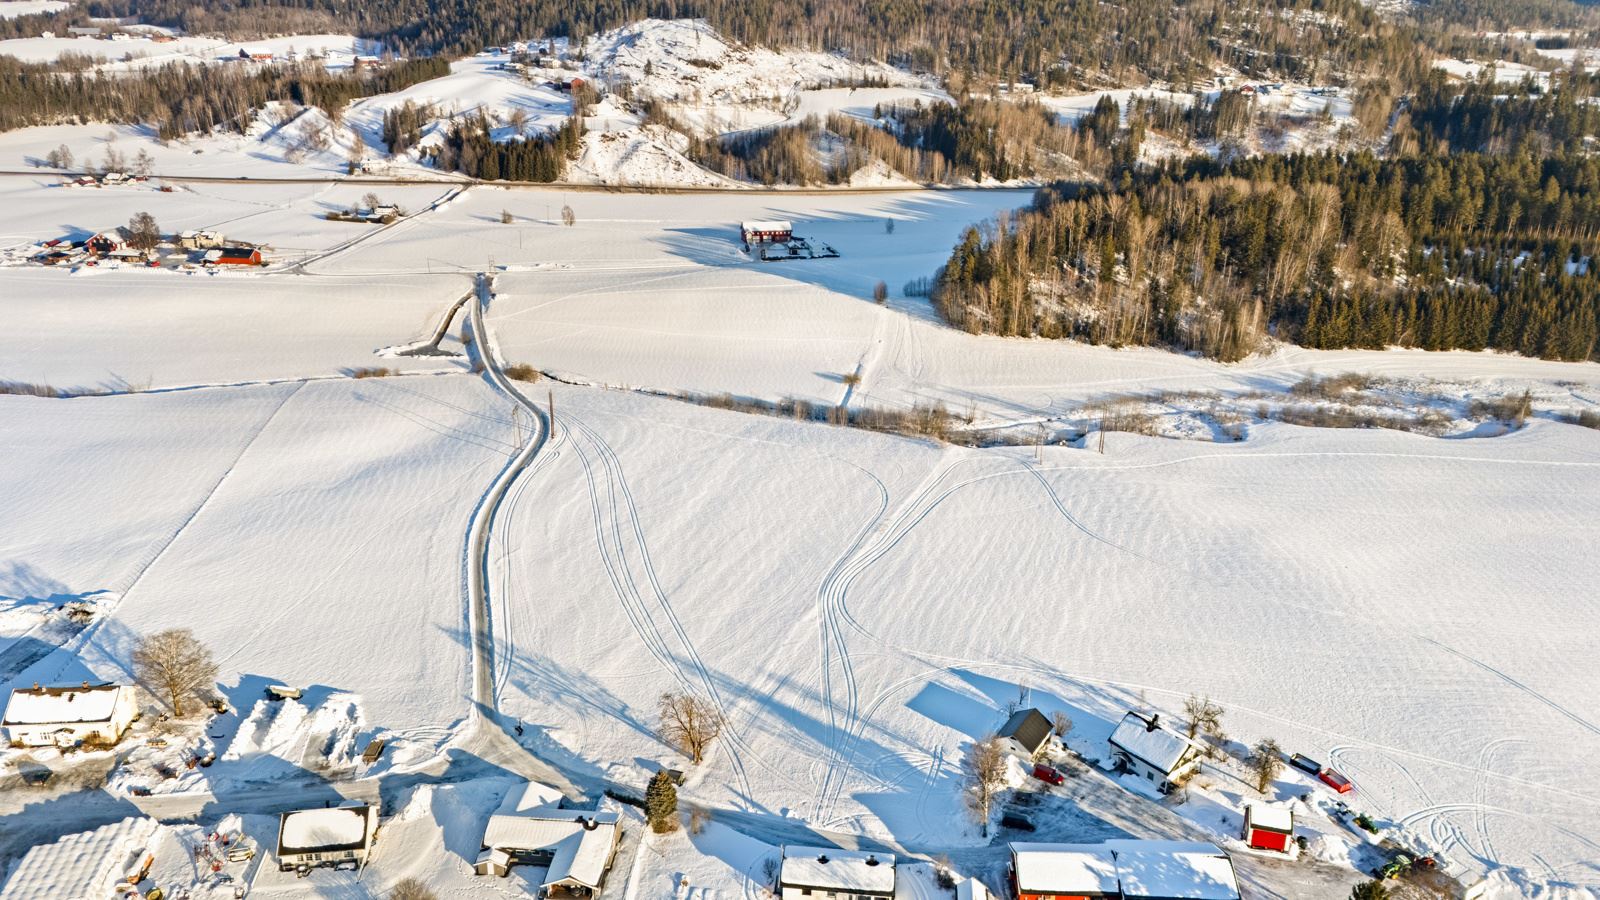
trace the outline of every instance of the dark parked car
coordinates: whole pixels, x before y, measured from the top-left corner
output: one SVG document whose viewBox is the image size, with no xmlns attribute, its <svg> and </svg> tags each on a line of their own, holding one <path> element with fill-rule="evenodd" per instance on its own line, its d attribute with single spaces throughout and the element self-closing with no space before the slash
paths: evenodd
<svg viewBox="0 0 1600 900">
<path fill-rule="evenodd" d="M 1018 831 L 1032 832 L 1036 830 L 1034 823 L 1028 818 L 1016 813 L 1008 813 L 1003 815 L 1000 823 L 1001 827 Z"/>
<path fill-rule="evenodd" d="M 1308 757 L 1297 753 L 1292 755 L 1289 761 L 1293 767 L 1305 772 L 1314 776 L 1318 776 L 1323 769 L 1323 765 Z"/>
</svg>

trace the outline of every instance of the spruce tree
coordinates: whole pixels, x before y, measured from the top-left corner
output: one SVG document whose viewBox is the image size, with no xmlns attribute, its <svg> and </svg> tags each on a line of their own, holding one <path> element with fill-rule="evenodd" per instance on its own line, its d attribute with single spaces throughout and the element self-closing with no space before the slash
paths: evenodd
<svg viewBox="0 0 1600 900">
<path fill-rule="evenodd" d="M 645 802 L 647 818 L 653 831 L 657 834 L 674 832 L 677 827 L 677 798 L 676 789 L 671 777 L 665 770 L 659 770 L 652 778 L 647 788 Z"/>
</svg>

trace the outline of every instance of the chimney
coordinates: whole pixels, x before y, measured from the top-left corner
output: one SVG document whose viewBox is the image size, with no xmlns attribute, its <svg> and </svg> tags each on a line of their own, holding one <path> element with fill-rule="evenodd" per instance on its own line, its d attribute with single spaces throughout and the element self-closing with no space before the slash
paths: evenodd
<svg viewBox="0 0 1600 900">
<path fill-rule="evenodd" d="M 1159 713 L 1153 713 L 1150 717 L 1147 724 L 1147 732 L 1153 732 L 1159 728 Z"/>
</svg>

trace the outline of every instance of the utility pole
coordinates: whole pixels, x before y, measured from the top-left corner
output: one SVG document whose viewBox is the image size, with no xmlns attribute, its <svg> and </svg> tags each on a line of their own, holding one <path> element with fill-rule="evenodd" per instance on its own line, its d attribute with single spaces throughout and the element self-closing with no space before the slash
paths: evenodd
<svg viewBox="0 0 1600 900">
<path fill-rule="evenodd" d="M 1103 416 L 1100 425 L 1098 443 L 1098 452 L 1103 455 L 1105 451 L 1106 420 Z"/>
<path fill-rule="evenodd" d="M 553 390 L 549 390 L 547 393 L 548 403 L 548 416 L 551 429 L 553 430 L 555 419 L 553 395 Z"/>
</svg>

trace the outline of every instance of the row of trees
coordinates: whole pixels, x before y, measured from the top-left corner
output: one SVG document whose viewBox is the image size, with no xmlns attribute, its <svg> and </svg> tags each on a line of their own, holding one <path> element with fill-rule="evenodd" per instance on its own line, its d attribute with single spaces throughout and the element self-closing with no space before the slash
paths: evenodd
<svg viewBox="0 0 1600 900">
<path fill-rule="evenodd" d="M 47 124 L 95 122 L 143 123 L 155 126 L 164 140 L 196 132 L 245 129 L 256 111 L 270 101 L 290 101 L 305 106 L 318 106 L 335 116 L 354 98 L 393 91 L 449 73 L 445 59 L 409 59 L 377 71 L 365 70 L 334 74 L 314 61 L 264 67 L 173 64 L 114 75 L 64 74 L 47 65 L 22 62 L 11 56 L 0 56 L 0 130 Z"/>
<path fill-rule="evenodd" d="M 1130 175 L 1120 187 L 1086 190 L 1076 185 L 1041 190 L 1029 211 L 966 233 L 937 280 L 934 302 L 950 323 L 973 332 L 1077 338 L 1099 343 L 1170 345 L 1225 359 L 1241 358 L 1268 332 L 1313 347 L 1406 345 L 1438 349 L 1491 347 L 1559 359 L 1590 359 L 1599 338 L 1600 286 L 1586 264 L 1600 230 L 1600 160 L 1585 156 L 1460 154 L 1447 157 L 1390 159 L 1362 153 L 1260 157 L 1220 164 L 1208 159 Z"/>
<path fill-rule="evenodd" d="M 555 181 L 561 177 L 569 160 L 576 158 L 581 147 L 582 135 L 582 117 L 574 115 L 552 133 L 500 141 L 494 139 L 489 121 L 479 113 L 452 124 L 441 147 L 433 151 L 436 165 L 482 179 L 545 182 Z"/>
</svg>

